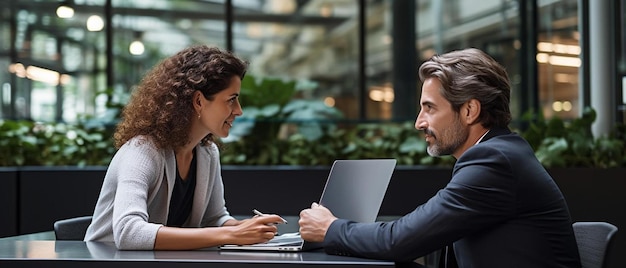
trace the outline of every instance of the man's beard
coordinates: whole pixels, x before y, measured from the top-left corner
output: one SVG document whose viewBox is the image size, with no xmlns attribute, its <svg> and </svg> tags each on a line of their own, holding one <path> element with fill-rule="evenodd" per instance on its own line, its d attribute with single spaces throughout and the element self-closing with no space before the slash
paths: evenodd
<svg viewBox="0 0 626 268">
<path fill-rule="evenodd" d="M 451 127 L 445 129 L 440 133 L 438 133 L 436 137 L 433 132 L 427 129 L 425 133 L 432 136 L 434 141 L 427 146 L 427 151 L 430 156 L 435 156 L 451 155 L 467 140 L 469 131 L 465 128 L 463 126 L 457 118 Z"/>
</svg>

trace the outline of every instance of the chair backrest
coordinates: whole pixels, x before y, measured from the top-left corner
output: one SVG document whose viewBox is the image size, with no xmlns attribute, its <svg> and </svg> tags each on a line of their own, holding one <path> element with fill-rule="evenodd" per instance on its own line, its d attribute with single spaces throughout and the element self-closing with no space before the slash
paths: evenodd
<svg viewBox="0 0 626 268">
<path fill-rule="evenodd" d="M 573 227 L 583 268 L 603 268 L 607 262 L 611 243 L 618 229 L 616 226 L 606 222 L 573 222 Z"/>
<path fill-rule="evenodd" d="M 91 222 L 93 216 L 80 216 L 82 217 L 68 218 L 70 219 L 59 220 L 54 223 L 54 231 L 56 240 L 83 240 L 87 229 Z"/>
</svg>

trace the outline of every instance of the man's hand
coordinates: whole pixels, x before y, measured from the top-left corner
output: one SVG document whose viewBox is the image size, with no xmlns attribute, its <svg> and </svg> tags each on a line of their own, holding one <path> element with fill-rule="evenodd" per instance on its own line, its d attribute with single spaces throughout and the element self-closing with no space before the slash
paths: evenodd
<svg viewBox="0 0 626 268">
<path fill-rule="evenodd" d="M 302 238 L 307 241 L 316 242 L 323 242 L 327 231 L 332 222 L 337 219 L 327 208 L 314 202 L 309 209 L 305 209 L 300 212 L 299 227 L 300 225 L 299 231 Z"/>
</svg>

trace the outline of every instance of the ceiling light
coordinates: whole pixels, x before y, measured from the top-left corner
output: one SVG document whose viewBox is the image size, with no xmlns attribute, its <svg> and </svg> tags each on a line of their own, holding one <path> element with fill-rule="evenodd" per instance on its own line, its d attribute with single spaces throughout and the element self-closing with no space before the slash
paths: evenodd
<svg viewBox="0 0 626 268">
<path fill-rule="evenodd" d="M 546 42 L 538 42 L 537 47 L 538 51 L 543 52 L 552 52 L 561 54 L 580 55 L 581 51 L 581 50 L 580 46 L 576 45 L 570 45 L 554 43 Z"/>
<path fill-rule="evenodd" d="M 57 16 L 60 18 L 65 18 L 63 19 L 72 18 L 74 14 L 74 10 L 72 1 L 64 1 L 57 7 L 56 12 Z"/>
<path fill-rule="evenodd" d="M 334 98 L 332 97 L 326 97 L 324 100 L 324 104 L 329 107 L 334 107 L 336 102 Z"/>
<path fill-rule="evenodd" d="M 131 43 L 129 47 L 129 52 L 133 55 L 141 55 L 145 52 L 145 47 L 142 41 L 142 33 L 138 31 L 134 33 L 134 39 Z"/>
<path fill-rule="evenodd" d="M 581 63 L 581 62 L 580 58 L 571 57 L 557 56 L 552 55 L 549 59 L 549 63 L 553 65 L 563 66 L 570 67 L 580 67 Z"/>
<path fill-rule="evenodd" d="M 26 77 L 32 80 L 47 83 L 54 85 L 58 85 L 59 83 L 59 73 L 55 71 L 31 65 L 26 68 Z"/>
<path fill-rule="evenodd" d="M 91 15 L 87 20 L 87 21 L 86 25 L 88 30 L 94 32 L 101 31 L 104 27 L 104 22 L 102 18 L 100 16 L 96 15 Z"/>
</svg>

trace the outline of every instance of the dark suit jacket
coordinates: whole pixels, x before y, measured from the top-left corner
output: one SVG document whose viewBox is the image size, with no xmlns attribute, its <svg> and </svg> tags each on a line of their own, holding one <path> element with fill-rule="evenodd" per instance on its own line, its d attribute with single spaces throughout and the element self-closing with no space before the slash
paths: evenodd
<svg viewBox="0 0 626 268">
<path fill-rule="evenodd" d="M 553 180 L 536 158 L 532 149 L 524 139 L 506 129 L 491 129 L 481 142 L 467 150 L 456 162 L 450 182 L 428 201 L 400 219 L 391 222 L 357 223 L 341 219 L 334 222 L 328 230 L 323 244 L 326 252 L 330 254 L 356 256 L 397 261 L 410 261 L 453 243 L 459 267 L 581 267 L 569 211 L 563 195 Z M 406 200 L 410 203 L 411 197 L 407 195 Z"/>
</svg>

